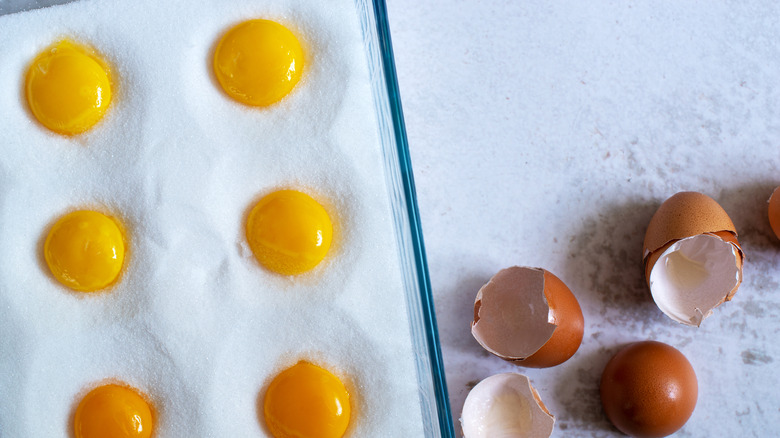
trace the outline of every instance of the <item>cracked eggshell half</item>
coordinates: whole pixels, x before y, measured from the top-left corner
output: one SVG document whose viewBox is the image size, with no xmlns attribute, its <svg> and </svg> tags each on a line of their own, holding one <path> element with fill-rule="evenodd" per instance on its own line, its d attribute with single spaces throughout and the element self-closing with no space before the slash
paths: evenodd
<svg viewBox="0 0 780 438">
<path fill-rule="evenodd" d="M 474 307 L 474 319 L 471 326 L 472 335 L 489 352 L 503 359 L 524 367 L 543 368 L 557 365 L 569 359 L 578 349 L 582 341 L 584 326 L 583 314 L 575 296 L 558 277 L 543 269 L 514 266 L 501 270 L 478 291 Z"/>
<path fill-rule="evenodd" d="M 643 256 L 646 279 L 655 302 L 661 311 L 677 322 L 692 326 L 700 326 L 703 320 L 711 314 L 714 308 L 733 297 L 742 281 L 742 271 L 744 256 L 737 239 L 737 232 L 729 216 L 717 202 L 704 194 L 693 192 L 680 192 L 667 199 L 659 208 L 652 218 L 645 234 Z"/>
<path fill-rule="evenodd" d="M 476 385 L 469 393 L 464 404 L 461 417 L 461 425 L 465 438 L 524 437 L 533 438 L 545 438 L 551 436 L 554 426 L 555 418 L 544 405 L 538 393 L 532 386 L 530 381 L 526 376 L 515 373 L 503 373 L 486 378 Z"/>
<path fill-rule="evenodd" d="M 768 201 L 768 216 L 770 225 L 775 235 L 780 239 L 780 186 L 774 190 L 774 191 Z"/>
</svg>

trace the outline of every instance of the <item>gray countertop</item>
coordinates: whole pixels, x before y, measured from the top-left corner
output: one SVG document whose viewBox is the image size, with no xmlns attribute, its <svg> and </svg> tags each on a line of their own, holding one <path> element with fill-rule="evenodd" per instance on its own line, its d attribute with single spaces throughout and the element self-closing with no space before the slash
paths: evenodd
<svg viewBox="0 0 780 438">
<path fill-rule="evenodd" d="M 780 181 L 780 5 L 771 1 L 723 2 L 563 2 L 497 0 L 464 2 L 389 0 L 388 8 L 454 419 L 458 418 L 467 392 L 477 381 L 498 372 L 517 371 L 528 375 L 557 419 L 555 436 L 618 436 L 601 410 L 597 385 L 605 363 L 623 344 L 650 338 L 674 345 L 689 358 L 699 378 L 699 400 L 694 414 L 677 436 L 766 436 L 780 424 L 780 342 L 780 242 L 772 233 L 766 218 L 766 200 Z M 665 198 L 682 190 L 700 191 L 716 199 L 734 220 L 747 258 L 743 283 L 734 300 L 719 307 L 698 329 L 677 324 L 658 311 L 645 284 L 641 265 L 643 236 L 651 215 Z M 514 264 L 544 267 L 564 280 L 580 300 L 586 322 L 584 343 L 572 359 L 557 367 L 539 370 L 516 367 L 487 354 L 471 337 L 469 329 L 476 292 L 497 270 Z"/>
</svg>

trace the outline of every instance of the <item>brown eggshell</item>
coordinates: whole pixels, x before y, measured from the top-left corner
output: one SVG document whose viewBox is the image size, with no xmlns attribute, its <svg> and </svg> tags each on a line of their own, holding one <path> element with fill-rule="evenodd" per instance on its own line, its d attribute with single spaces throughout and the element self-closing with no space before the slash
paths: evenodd
<svg viewBox="0 0 780 438">
<path fill-rule="evenodd" d="M 503 373 L 488 377 L 477 384 L 469 393 L 464 403 L 461 416 L 461 423 L 463 434 L 466 438 L 525 437 L 532 438 L 547 438 L 553 433 L 555 418 L 546 407 L 542 401 L 539 394 L 526 376 L 514 373 Z"/>
<path fill-rule="evenodd" d="M 638 437 L 665 437 L 677 431 L 687 422 L 694 410 L 698 395 L 698 384 L 694 370 L 684 355 L 674 348 L 666 344 L 654 341 L 644 341 L 627 345 L 610 360 L 603 371 L 600 386 L 600 391 L 603 408 L 609 420 L 622 432 L 628 435 Z"/>
<path fill-rule="evenodd" d="M 737 236 L 737 232 L 731 220 L 723 208 L 714 200 L 708 196 L 697 192 L 679 192 L 666 200 L 659 208 L 653 216 L 649 224 L 645 235 L 643 257 L 645 261 L 649 255 L 668 243 L 677 240 L 701 234 L 727 231 Z"/>
<path fill-rule="evenodd" d="M 569 359 L 578 349 L 582 340 L 584 328 L 584 320 L 581 309 L 575 297 L 562 281 L 550 272 L 539 268 L 511 267 L 501 271 L 479 290 L 475 303 L 472 334 L 484 348 L 496 356 L 521 366 L 539 368 L 555 366 Z"/>
<path fill-rule="evenodd" d="M 727 301 L 731 300 L 739 288 L 742 278 L 741 273 L 744 261 L 744 255 L 738 241 L 736 229 L 727 214 L 719 204 L 711 198 L 700 193 L 692 192 L 681 192 L 672 196 L 661 205 L 652 218 L 645 235 L 643 258 L 646 282 L 650 285 L 650 276 L 656 263 L 668 248 L 680 240 L 701 235 L 715 236 L 732 245 L 737 252 L 736 267 L 740 273 L 737 282 L 730 290 L 724 291 L 717 304 L 713 307 L 701 308 L 704 313 L 704 318 L 689 321 L 671 318 L 689 325 L 700 325 L 702 320 L 710 314 L 712 309 Z"/>
<path fill-rule="evenodd" d="M 780 239 L 780 187 L 775 189 L 768 202 L 768 216 L 770 225 L 772 229 L 776 236 Z"/>
<path fill-rule="evenodd" d="M 737 238 L 736 234 L 729 231 L 718 231 L 720 232 L 708 233 L 704 233 L 719 237 L 723 241 L 733 244 L 736 248 L 739 255 L 738 264 L 738 268 L 741 270 L 743 266 L 745 257 Z M 645 261 L 645 275 L 646 281 L 649 285 L 650 274 L 659 257 L 676 241 L 671 241 L 669 242 L 650 254 Z M 737 288 L 736 288 L 726 297 L 725 301 L 730 300 L 736 292 Z"/>
</svg>

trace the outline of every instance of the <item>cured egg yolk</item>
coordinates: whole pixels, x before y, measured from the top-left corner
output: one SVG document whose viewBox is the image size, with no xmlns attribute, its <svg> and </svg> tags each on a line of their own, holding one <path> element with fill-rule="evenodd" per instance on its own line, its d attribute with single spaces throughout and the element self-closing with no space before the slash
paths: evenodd
<svg viewBox="0 0 780 438">
<path fill-rule="evenodd" d="M 272 435 L 276 438 L 341 438 L 348 427 L 351 413 L 349 394 L 341 381 L 329 371 L 307 362 L 302 361 L 276 376 L 267 389 L 263 403 L 265 422 Z"/>
<path fill-rule="evenodd" d="M 304 64 L 303 50 L 294 34 L 289 30 L 280 24 L 269 20 L 257 19 L 243 22 L 230 29 L 221 39 L 216 47 L 213 66 L 216 77 L 221 86 L 228 95 L 239 102 L 253 106 L 268 106 L 280 100 L 290 92 L 300 79 Z"/>
<path fill-rule="evenodd" d="M 106 437 L 119 438 L 148 438 L 152 435 L 153 423 L 151 408 L 141 395 L 131 388 L 114 384 L 109 384 L 96 388 L 87 394 L 80 402 L 75 413 L 74 422 L 75 438 L 102 438 Z"/>
<path fill-rule="evenodd" d="M 50 230 L 44 244 L 44 254 L 46 262 L 55 278 L 61 283 L 77 291 L 90 292 L 106 287 L 115 281 L 122 268 L 125 252 L 123 234 L 118 224 L 111 218 L 99 212 L 83 210 L 70 213 L 59 219 Z"/>
<path fill-rule="evenodd" d="M 326 255 L 331 244 L 333 229 L 331 220 L 324 208 L 308 195 L 295 190 L 283 190 L 269 194 L 258 202 L 249 214 L 246 229 L 247 240 L 257 260 L 268 269 L 284 275 L 296 275 L 310 270 L 320 263 Z"/>
<path fill-rule="evenodd" d="M 26 75 L 25 92 L 29 107 L 36 119 L 47 128 L 59 134 L 72 135 L 81 133 L 91 128 L 103 117 L 111 101 L 111 87 L 108 67 L 88 49 L 67 41 L 61 41 L 41 53 L 35 58 Z"/>
</svg>

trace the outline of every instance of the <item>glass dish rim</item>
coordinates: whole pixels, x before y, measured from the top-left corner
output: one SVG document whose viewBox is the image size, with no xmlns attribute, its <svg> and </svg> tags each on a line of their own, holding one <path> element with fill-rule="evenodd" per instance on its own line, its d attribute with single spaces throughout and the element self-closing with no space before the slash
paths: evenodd
<svg viewBox="0 0 780 438">
<path fill-rule="evenodd" d="M 405 204 L 411 235 L 411 243 L 415 264 L 414 269 L 419 289 L 425 327 L 425 332 L 432 375 L 434 392 L 437 408 L 439 425 L 442 437 L 455 437 L 443 363 L 427 261 L 410 155 L 396 71 L 385 0 L 372 0 L 373 10 L 382 59 L 382 70 L 390 107 L 390 113 L 404 193 Z"/>
</svg>

